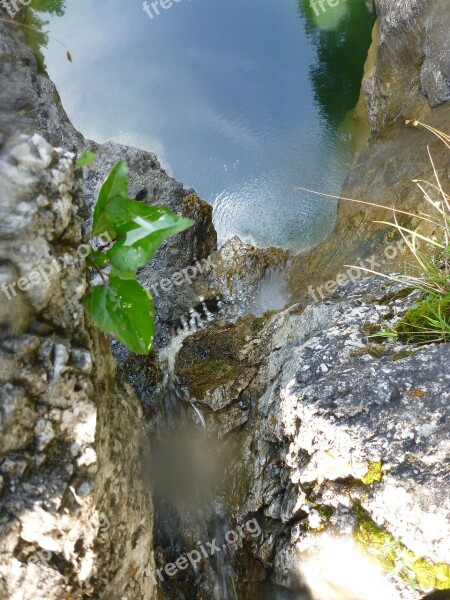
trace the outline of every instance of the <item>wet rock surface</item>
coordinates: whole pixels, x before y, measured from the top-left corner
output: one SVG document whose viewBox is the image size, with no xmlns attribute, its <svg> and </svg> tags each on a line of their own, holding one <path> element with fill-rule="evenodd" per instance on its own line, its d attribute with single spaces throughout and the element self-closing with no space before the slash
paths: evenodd
<svg viewBox="0 0 450 600">
<path fill-rule="evenodd" d="M 227 305 L 226 316 L 229 318 L 233 316 L 237 317 L 249 313 L 260 316 L 269 310 L 274 310 L 282 308 L 287 304 L 287 284 L 284 272 L 291 263 L 292 254 L 281 249 L 272 247 L 264 249 L 260 249 L 242 242 L 237 236 L 226 242 L 213 257 L 213 266 L 208 283 L 209 288 L 205 293 L 219 295 Z"/>
</svg>

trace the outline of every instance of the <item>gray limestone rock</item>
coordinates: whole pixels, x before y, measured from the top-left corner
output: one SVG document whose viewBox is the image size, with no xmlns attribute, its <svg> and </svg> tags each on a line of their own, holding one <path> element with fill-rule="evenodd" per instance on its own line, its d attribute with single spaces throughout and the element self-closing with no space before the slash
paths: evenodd
<svg viewBox="0 0 450 600">
<path fill-rule="evenodd" d="M 200 398 L 197 384 L 197 399 L 210 405 L 208 424 L 211 432 L 227 432 L 225 444 L 232 459 L 227 471 L 232 482 L 228 492 L 234 517 L 241 523 L 251 515 L 267 515 L 264 534 L 253 554 L 273 569 L 273 581 L 294 591 L 306 583 L 316 598 L 370 598 L 417 599 L 433 585 L 418 584 L 415 591 L 398 580 L 393 582 L 370 562 L 372 548 L 367 546 L 364 559 L 357 553 L 354 540 L 362 521 L 377 527 L 390 539 L 399 540 L 417 558 L 423 557 L 432 564 L 450 564 L 450 505 L 448 496 L 450 456 L 449 423 L 450 374 L 448 368 L 450 353 L 449 344 L 410 345 L 374 343 L 367 332 L 395 323 L 416 300 L 416 296 L 374 278 L 344 286 L 332 301 L 309 305 L 305 310 L 297 305 L 263 319 L 263 325 L 251 339 L 241 333 L 245 322 L 238 321 L 227 335 L 235 341 L 234 353 L 243 370 L 236 375 L 236 367 L 222 361 Z M 219 332 L 215 327 L 186 342 L 177 363 L 186 382 L 190 379 L 185 366 L 199 350 L 205 357 L 205 374 L 218 356 L 213 354 Z M 328 560 L 332 551 L 343 556 L 340 561 L 358 560 L 373 582 L 373 592 L 349 575 L 344 585 Z M 245 401 L 249 411 L 244 423 L 235 419 L 236 402 Z M 273 557 L 268 562 L 265 541 L 277 529 L 272 541 Z M 322 585 L 312 565 L 320 563 Z M 325 590 L 325 580 L 330 589 L 340 590 L 335 597 Z M 196 376 L 202 379 L 201 362 L 195 366 Z M 233 373 L 232 382 L 226 383 L 228 371 Z M 222 345 L 227 343 L 222 329 Z M 246 322 L 245 328 L 257 327 Z"/>
<path fill-rule="evenodd" d="M 0 174 L 2 203 L 0 210 L 0 263 L 5 276 L 0 294 L 0 597 L 29 600 L 92 597 L 118 597 L 149 598 L 153 595 L 154 581 L 145 574 L 153 569 L 152 542 L 152 503 L 149 490 L 140 473 L 140 456 L 146 453 L 146 438 L 140 405 L 130 389 L 117 387 L 113 360 L 105 337 L 87 328 L 81 302 L 86 289 L 86 273 L 77 252 L 83 241 L 83 198 L 81 169 L 75 166 L 73 153 L 49 145 L 39 134 L 22 135 L 5 139 L 0 145 Z M 74 258 L 66 264 L 59 259 L 65 256 Z"/>
</svg>

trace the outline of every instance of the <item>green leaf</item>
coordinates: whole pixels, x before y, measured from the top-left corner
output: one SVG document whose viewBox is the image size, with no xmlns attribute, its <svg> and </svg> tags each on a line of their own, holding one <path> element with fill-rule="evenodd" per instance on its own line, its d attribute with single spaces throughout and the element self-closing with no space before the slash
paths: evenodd
<svg viewBox="0 0 450 600">
<path fill-rule="evenodd" d="M 157 250 L 168 237 L 184 230 L 193 225 L 194 221 L 178 216 L 165 207 L 155 207 L 131 200 L 122 200 L 114 197 L 108 204 L 108 217 L 110 225 L 116 229 L 119 239 L 107 253 L 114 267 L 120 270 L 135 270 L 147 264 Z"/>
<path fill-rule="evenodd" d="M 96 267 L 100 269 L 110 263 L 110 261 L 106 253 L 98 250 L 92 250 L 86 258 L 86 262 L 88 267 L 92 268 L 92 263 L 94 263 Z"/>
<path fill-rule="evenodd" d="M 104 218 L 108 225 L 118 231 L 124 231 L 124 227 L 131 225 L 134 218 L 138 216 L 145 217 L 152 214 L 157 208 L 148 205 L 142 202 L 136 201 L 116 195 L 117 196 L 111 196 L 107 201 L 104 211 Z"/>
<path fill-rule="evenodd" d="M 106 180 L 102 187 L 96 204 L 94 209 L 93 222 L 93 236 L 100 235 L 106 231 L 111 235 L 115 233 L 114 228 L 111 227 L 107 218 L 107 205 L 109 200 L 114 197 L 127 199 L 128 193 L 128 166 L 126 162 L 122 160 L 117 163 Z"/>
<path fill-rule="evenodd" d="M 82 167 L 87 167 L 91 165 L 97 158 L 96 154 L 88 150 L 85 150 L 83 154 L 78 158 L 76 160 L 76 164 Z"/>
<path fill-rule="evenodd" d="M 135 280 L 136 282 L 136 271 L 134 270 L 119 270 L 113 266 L 112 265 L 110 273 L 110 277 L 118 277 L 123 280 Z"/>
<path fill-rule="evenodd" d="M 385 338 L 395 338 L 399 336 L 395 333 L 393 332 L 389 332 L 381 331 L 379 332 L 368 336 L 368 338 L 378 338 L 376 337 Z"/>
<path fill-rule="evenodd" d="M 101 285 L 93 287 L 89 296 L 85 300 L 85 305 L 92 321 L 103 331 L 110 334 L 123 343 L 132 351 L 138 354 L 146 354 L 150 351 L 154 335 L 153 316 L 154 312 L 152 300 L 150 294 L 135 281 L 131 280 L 124 280 L 117 277 L 110 277 L 109 286 Z"/>
</svg>

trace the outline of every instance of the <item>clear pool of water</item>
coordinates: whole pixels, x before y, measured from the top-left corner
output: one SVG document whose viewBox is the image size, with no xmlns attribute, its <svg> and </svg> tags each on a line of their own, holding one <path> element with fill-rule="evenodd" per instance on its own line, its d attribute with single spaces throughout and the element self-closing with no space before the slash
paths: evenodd
<svg viewBox="0 0 450 600">
<path fill-rule="evenodd" d="M 169 173 L 214 205 L 214 219 L 221 243 L 234 235 L 258 246 L 276 245 L 299 252 L 325 239 L 334 225 L 336 204 L 296 190 L 296 185 L 329 192 L 338 192 L 352 159 L 348 137 L 340 128 L 343 119 L 356 102 L 373 19 L 363 0 L 345 0 L 317 15 L 307 0 L 160 0 L 159 15 L 150 7 L 152 18 L 144 11 L 141 0 L 68 0 L 63 16 L 47 16 L 49 32 L 66 43 L 73 56 L 73 64 L 66 61 L 61 46 L 51 39 L 44 53 L 49 75 L 55 82 L 72 123 L 87 137 L 102 142 L 111 139 L 155 152 Z"/>
</svg>

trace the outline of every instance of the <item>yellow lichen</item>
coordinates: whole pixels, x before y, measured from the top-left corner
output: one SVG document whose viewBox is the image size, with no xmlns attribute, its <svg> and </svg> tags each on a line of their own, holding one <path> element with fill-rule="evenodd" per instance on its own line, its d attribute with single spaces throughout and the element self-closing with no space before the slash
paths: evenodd
<svg viewBox="0 0 450 600">
<path fill-rule="evenodd" d="M 373 462 L 369 464 L 369 468 L 365 476 L 362 477 L 361 480 L 364 485 L 369 485 L 373 483 L 377 483 L 381 482 L 382 478 L 382 462 Z"/>
<path fill-rule="evenodd" d="M 443 563 L 433 563 L 422 557 L 417 557 L 399 540 L 367 518 L 361 509 L 357 508 L 358 521 L 354 533 L 354 540 L 364 549 L 374 562 L 378 563 L 382 569 L 388 572 L 395 572 L 405 583 L 419 585 L 423 588 L 450 589 L 450 565 Z"/>
</svg>

